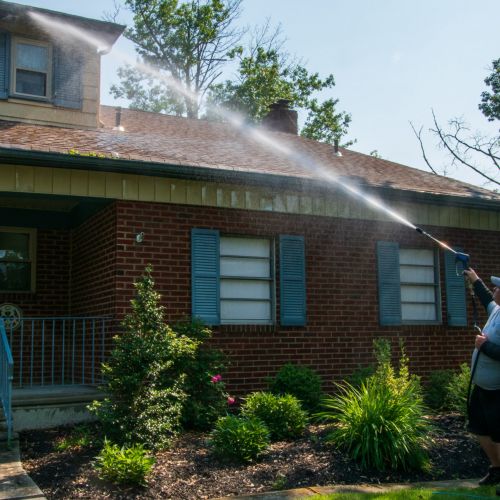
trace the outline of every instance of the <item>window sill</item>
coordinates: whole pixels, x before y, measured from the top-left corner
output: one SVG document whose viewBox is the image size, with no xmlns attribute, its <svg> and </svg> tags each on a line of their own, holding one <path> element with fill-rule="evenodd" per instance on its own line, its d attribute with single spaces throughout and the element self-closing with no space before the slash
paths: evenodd
<svg viewBox="0 0 500 500">
<path fill-rule="evenodd" d="M 19 104 L 34 104 L 49 108 L 53 108 L 53 105 L 48 98 L 45 98 L 33 96 L 33 97 L 29 96 L 9 95 L 8 102 Z"/>
<path fill-rule="evenodd" d="M 218 326 L 213 328 L 218 330 L 221 333 L 273 333 L 278 329 L 277 325 L 273 324 L 222 324 Z"/>
<path fill-rule="evenodd" d="M 435 325 L 440 326 L 438 325 L 443 325 L 443 321 L 410 321 L 406 322 L 406 321 L 401 323 L 401 326 L 424 326 Z"/>
</svg>

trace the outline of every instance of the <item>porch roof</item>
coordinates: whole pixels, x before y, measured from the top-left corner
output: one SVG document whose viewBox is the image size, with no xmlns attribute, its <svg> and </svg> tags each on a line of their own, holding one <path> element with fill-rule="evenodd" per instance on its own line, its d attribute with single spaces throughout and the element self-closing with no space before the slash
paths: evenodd
<svg viewBox="0 0 500 500">
<path fill-rule="evenodd" d="M 121 110 L 122 131 L 115 130 L 115 107 L 101 106 L 100 112 L 101 128 L 94 130 L 74 129 L 5 121 L 0 121 L 0 161 L 7 163 L 25 161 L 43 165 L 43 158 L 50 152 L 52 165 L 80 168 L 91 166 L 103 171 L 115 171 L 122 169 L 145 175 L 177 175 L 187 178 L 212 178 L 225 179 L 229 182 L 249 182 L 250 178 L 255 182 L 264 184 L 268 181 L 285 185 L 291 181 L 295 184 L 308 183 L 325 186 L 325 178 L 313 165 L 319 166 L 324 171 L 363 188 L 411 197 L 440 198 L 469 205 L 490 206 L 500 201 L 500 194 L 473 185 L 346 149 L 340 148 L 342 156 L 336 156 L 333 146 L 290 134 L 261 130 L 267 140 L 278 143 L 290 152 L 284 153 L 258 142 L 248 130 L 225 124 L 126 109 Z"/>
</svg>

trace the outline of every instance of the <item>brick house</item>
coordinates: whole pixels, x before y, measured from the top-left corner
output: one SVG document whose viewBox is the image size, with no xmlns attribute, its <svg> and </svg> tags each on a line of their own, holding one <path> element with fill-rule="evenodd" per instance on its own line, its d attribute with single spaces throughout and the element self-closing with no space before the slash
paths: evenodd
<svg viewBox="0 0 500 500">
<path fill-rule="evenodd" d="M 471 254 L 473 267 L 483 276 L 500 272 L 497 260 L 500 243 L 500 195 L 481 188 L 366 155 L 299 137 L 296 132 L 296 114 L 278 102 L 260 132 L 279 148 L 260 143 L 250 131 L 227 125 L 99 105 L 100 52 L 79 42 L 51 37 L 29 16 L 31 11 L 100 35 L 110 48 L 124 28 L 114 24 L 0 2 L 0 314 L 6 318 L 6 338 L 13 356 L 14 403 L 34 406 L 76 403 L 78 392 L 99 383 L 99 367 L 133 295 L 133 283 L 150 263 L 170 321 L 198 315 L 213 327 L 213 344 L 227 352 L 231 365 L 226 380 L 232 393 L 241 394 L 265 387 L 265 379 L 288 361 L 309 365 L 321 375 L 328 391 L 332 379 L 339 380 L 372 361 L 372 341 L 377 338 L 404 339 L 412 370 L 425 376 L 434 369 L 453 368 L 468 360 L 473 344 L 471 314 L 462 277 L 456 274 L 453 254 L 437 247 L 432 241 L 332 182 L 330 174 L 381 200 L 405 218 L 440 239 Z M 53 423 L 79 417 L 59 417 L 53 409 L 44 415 Z M 34 426 L 32 416 L 17 420 L 17 428 Z M 60 391 L 70 384 L 71 398 Z"/>
</svg>

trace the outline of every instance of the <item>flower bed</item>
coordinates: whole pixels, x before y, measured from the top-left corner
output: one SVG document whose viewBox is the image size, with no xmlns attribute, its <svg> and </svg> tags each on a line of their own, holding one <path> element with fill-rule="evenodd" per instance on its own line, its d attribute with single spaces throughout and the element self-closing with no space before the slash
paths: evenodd
<svg viewBox="0 0 500 500">
<path fill-rule="evenodd" d="M 297 440 L 273 443 L 258 462 L 243 465 L 227 464 L 214 457 L 206 444 L 207 434 L 191 432 L 183 433 L 170 451 L 156 453 L 156 464 L 145 488 L 133 489 L 113 485 L 99 479 L 91 463 L 100 449 L 78 443 L 62 451 L 56 451 L 56 443 L 72 432 L 67 428 L 22 433 L 20 438 L 23 466 L 49 499 L 86 498 L 107 498 L 111 499 L 146 498 L 204 499 L 316 485 L 423 481 L 481 477 L 489 465 L 475 439 L 464 431 L 463 419 L 455 413 L 430 417 L 437 428 L 437 434 L 429 438 L 429 454 L 432 468 L 427 472 L 392 472 L 362 471 L 358 464 L 349 459 L 335 447 L 325 442 L 326 428 L 319 425 L 310 425 L 304 436 Z"/>
</svg>

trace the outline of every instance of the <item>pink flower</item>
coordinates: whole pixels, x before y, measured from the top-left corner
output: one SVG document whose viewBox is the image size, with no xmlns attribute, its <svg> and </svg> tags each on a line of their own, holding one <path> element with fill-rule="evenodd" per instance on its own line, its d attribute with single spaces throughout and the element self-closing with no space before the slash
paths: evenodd
<svg viewBox="0 0 500 500">
<path fill-rule="evenodd" d="M 216 375 L 211 377 L 211 382 L 215 384 L 216 383 L 220 382 L 222 378 L 223 377 L 219 374 Z"/>
<path fill-rule="evenodd" d="M 235 402 L 236 401 L 235 398 L 229 396 L 227 399 L 227 404 L 229 405 L 233 405 Z"/>
</svg>

